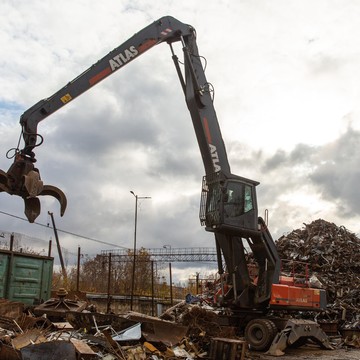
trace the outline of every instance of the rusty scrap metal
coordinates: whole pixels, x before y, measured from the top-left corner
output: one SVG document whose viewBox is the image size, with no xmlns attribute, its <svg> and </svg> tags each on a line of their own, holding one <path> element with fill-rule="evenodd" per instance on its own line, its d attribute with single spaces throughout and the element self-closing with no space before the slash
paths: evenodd
<svg viewBox="0 0 360 360">
<path fill-rule="evenodd" d="M 84 360 L 88 360 L 97 359 L 98 357 L 96 353 L 92 350 L 90 346 L 83 341 L 75 338 L 71 338 L 70 341 L 74 346 L 77 354 L 78 354 L 78 357 Z"/>
<path fill-rule="evenodd" d="M 223 322 L 220 309 L 210 306 L 207 297 L 213 298 L 215 287 L 208 294 L 199 297 L 201 301 L 195 304 L 191 304 L 184 301 L 172 307 L 159 317 L 155 317 L 133 312 L 119 315 L 96 313 L 86 301 L 70 300 L 65 302 L 65 291 L 58 298 L 34 308 L 34 313 L 27 311 L 20 306 L 12 313 L 12 318 L 0 312 L 0 359 L 16 360 L 21 359 L 47 359 L 54 354 L 66 354 L 68 359 L 82 358 L 87 359 L 170 359 L 180 358 L 184 353 L 189 360 L 207 357 L 216 358 L 219 352 L 226 353 L 227 358 L 243 359 L 246 343 L 238 335 L 238 329 Z M 327 290 L 329 304 L 326 311 L 310 315 L 316 317 L 319 323 L 326 324 L 334 336 L 339 336 L 339 346 L 359 347 L 360 317 L 360 240 L 352 233 L 341 227 L 323 220 L 318 220 L 280 238 L 276 243 L 281 258 L 287 260 L 295 267 L 306 262 L 311 275 L 309 282 L 312 286 L 323 287 Z M 118 335 L 140 323 L 141 329 L 141 336 L 118 340 Z M 59 317 L 68 322 L 62 326 L 49 320 Z M 5 303 L 4 308 L 11 308 L 11 304 Z M 298 315 L 304 317 L 305 312 Z"/>
<path fill-rule="evenodd" d="M 22 360 L 42 360 L 57 359 L 76 360 L 76 353 L 74 345 L 72 343 L 64 341 L 54 341 L 50 342 L 45 342 L 37 344 L 33 344 L 28 346 L 21 349 Z"/>
<path fill-rule="evenodd" d="M 0 299 L 0 316 L 4 316 L 12 319 L 16 319 L 22 315 L 24 311 L 25 307 L 24 303 L 23 303 L 16 301 L 12 301 L 5 299 Z"/>
<path fill-rule="evenodd" d="M 57 293 L 58 298 L 52 298 L 39 305 L 34 308 L 34 314 L 40 316 L 44 314 L 51 318 L 65 318 L 67 312 L 72 311 L 80 311 L 84 310 L 87 306 L 87 302 L 83 301 L 67 299 L 66 296 L 68 294 L 66 290 L 61 288 Z"/>
<path fill-rule="evenodd" d="M 162 320 L 156 317 L 149 316 L 139 313 L 133 312 L 129 312 L 125 317 L 129 319 L 141 323 L 142 333 L 145 339 L 150 342 L 161 342 L 168 346 L 172 346 L 180 342 L 186 335 L 189 327 L 181 324 L 173 323 L 168 321 Z"/>
<path fill-rule="evenodd" d="M 307 262 L 311 273 L 313 273 L 318 281 L 327 292 L 328 307 L 326 312 L 319 316 L 319 318 L 324 317 L 330 321 L 338 321 L 341 326 L 348 326 L 352 323 L 355 324 L 360 314 L 360 239 L 353 233 L 349 231 L 343 226 L 339 226 L 321 219 L 318 219 L 309 224 L 304 223 L 304 228 L 294 230 L 288 234 L 280 237 L 276 242 L 277 249 L 281 258 L 287 260 Z"/>
<path fill-rule="evenodd" d="M 91 312 L 80 312 L 70 311 L 66 313 L 66 318 L 68 322 L 72 325 L 74 329 L 85 329 L 89 333 L 95 334 L 94 317 L 95 319 L 97 327 L 106 327 L 110 326 L 112 328 L 117 332 L 119 332 L 136 324 L 137 322 L 126 318 L 125 316 L 112 314 L 106 314 Z"/>
<path fill-rule="evenodd" d="M 225 358 L 231 360 L 244 360 L 246 351 L 247 345 L 246 341 L 242 340 L 231 339 L 225 338 L 212 338 L 211 343 L 209 357 L 212 360 L 223 359 Z"/>
<path fill-rule="evenodd" d="M 37 329 L 31 329 L 17 336 L 12 340 L 12 344 L 15 349 L 19 350 L 22 348 L 31 344 L 37 344 L 46 341 L 46 339 L 43 335 L 41 330 Z"/>
</svg>

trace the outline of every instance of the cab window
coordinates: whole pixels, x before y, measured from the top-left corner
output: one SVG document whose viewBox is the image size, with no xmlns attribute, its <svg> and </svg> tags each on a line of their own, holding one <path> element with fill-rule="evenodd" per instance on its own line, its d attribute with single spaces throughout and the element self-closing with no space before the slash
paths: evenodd
<svg viewBox="0 0 360 360">
<path fill-rule="evenodd" d="M 252 190 L 251 186 L 238 182 L 229 182 L 227 185 L 226 195 L 224 197 L 224 209 L 226 217 L 235 217 L 240 216 L 252 210 L 253 208 Z"/>
</svg>

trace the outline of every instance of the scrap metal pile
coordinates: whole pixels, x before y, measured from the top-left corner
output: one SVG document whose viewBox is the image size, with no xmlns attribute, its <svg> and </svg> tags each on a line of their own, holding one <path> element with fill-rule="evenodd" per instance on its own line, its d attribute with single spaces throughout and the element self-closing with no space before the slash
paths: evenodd
<svg viewBox="0 0 360 360">
<path fill-rule="evenodd" d="M 290 233 L 279 238 L 276 243 L 279 254 L 281 259 L 292 260 L 306 262 L 309 266 L 310 273 L 316 275 L 318 286 L 326 289 L 327 293 L 328 309 L 325 315 L 329 320 L 336 320 L 344 322 L 343 326 L 360 329 L 360 240 L 355 234 L 350 232 L 343 226 L 338 227 L 334 224 L 321 219 L 319 219 L 309 224 L 304 224 L 304 228 L 294 230 Z"/>
<path fill-rule="evenodd" d="M 130 360 L 191 359 L 208 358 L 211 340 L 216 336 L 225 334 L 216 322 L 216 315 L 211 309 L 207 310 L 196 305 L 190 305 L 182 302 L 167 311 L 162 318 L 149 316 L 131 311 L 125 314 L 103 314 L 86 310 L 61 312 L 56 317 L 63 313 L 65 318 L 60 322 L 51 321 L 45 314 L 38 316 L 34 314 L 22 304 L 3 300 L 3 308 L 12 309 L 11 317 L 0 315 L 0 360 L 41 360 L 56 359 L 77 360 L 81 359 Z M 245 359 L 245 342 L 233 339 L 234 345 L 242 345 L 242 355 L 240 359 Z"/>
<path fill-rule="evenodd" d="M 214 305 L 214 295 L 218 288 L 209 286 L 207 292 L 197 296 L 188 295 L 186 299 L 166 311 L 158 318 L 130 311 L 124 314 L 103 314 L 96 312 L 95 305 L 78 299 L 72 300 L 66 298 L 67 292 L 60 288 L 57 297 L 35 307 L 25 308 L 25 304 L 0 300 L 0 360 L 39 360 L 53 358 L 72 360 L 87 359 L 123 360 L 128 359 L 138 360 L 183 359 L 219 358 L 218 353 L 224 354 L 225 348 L 228 354 L 241 354 L 237 359 L 243 360 L 249 355 L 245 341 L 239 336 L 237 326 L 223 325 L 221 314 L 222 309 Z M 280 258 L 295 263 L 307 263 L 311 276 L 309 284 L 327 289 L 328 305 L 326 311 L 309 315 L 326 324 L 336 323 L 335 335 L 339 335 L 338 330 L 354 332 L 349 335 L 342 333 L 343 341 L 336 343 L 340 346 L 344 344 L 355 348 L 360 348 L 360 248 L 360 239 L 344 227 L 319 219 L 278 239 L 276 243 Z M 305 319 L 306 314 L 302 312 L 298 315 Z"/>
</svg>

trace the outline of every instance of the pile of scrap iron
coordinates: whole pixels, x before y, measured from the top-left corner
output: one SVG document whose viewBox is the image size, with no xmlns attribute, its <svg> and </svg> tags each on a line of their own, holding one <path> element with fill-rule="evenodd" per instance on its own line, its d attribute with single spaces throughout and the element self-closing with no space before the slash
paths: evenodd
<svg viewBox="0 0 360 360">
<path fill-rule="evenodd" d="M 207 310 L 199 306 L 186 304 L 185 301 L 177 305 L 164 315 L 163 319 L 149 316 L 134 312 L 130 312 L 120 315 L 91 312 L 85 309 L 78 311 L 69 311 L 64 314 L 65 318 L 60 322 L 51 321 L 46 315 L 36 316 L 29 309 L 25 309 L 23 304 L 3 300 L 3 306 L 13 310 L 11 316 L 0 316 L 0 360 L 37 360 L 60 359 L 73 360 L 88 359 L 121 360 L 195 359 L 208 358 L 211 342 L 215 336 L 226 335 L 225 331 L 215 321 L 216 315 L 211 309 Z M 237 346 L 241 354 L 240 360 L 245 359 L 246 342 L 233 338 L 231 346 Z M 180 315 L 175 322 L 164 319 L 174 312 Z"/>
<path fill-rule="evenodd" d="M 309 224 L 304 224 L 304 228 L 294 230 L 290 233 L 279 238 L 276 243 L 281 259 L 308 262 L 310 272 L 315 280 L 313 284 L 326 289 L 328 305 L 326 311 L 318 315 L 318 321 L 324 323 L 333 323 L 337 325 L 336 329 L 344 335 L 345 342 L 351 343 L 358 348 L 360 344 L 359 336 L 360 331 L 360 240 L 355 234 L 350 232 L 343 226 L 339 227 L 332 223 L 319 219 Z M 358 335 L 358 340 L 354 342 L 354 335 Z"/>
<path fill-rule="evenodd" d="M 33 308 L 26 308 L 24 304 L 0 299 L 0 360 L 32 360 L 65 359 L 69 360 L 92 359 L 119 360 L 203 359 L 219 359 L 219 353 L 236 354 L 236 359 L 244 360 L 249 354 L 245 340 L 239 336 L 236 326 L 222 326 L 220 313 L 227 310 L 213 306 L 214 295 L 218 289 L 215 282 L 204 294 L 196 296 L 188 295 L 186 299 L 166 311 L 158 318 L 130 311 L 124 314 L 99 314 L 93 305 L 78 299 L 70 300 L 66 298 L 67 294 L 62 288 L 57 293 L 57 297 Z M 335 325 L 334 338 L 341 339 L 336 344 L 360 348 L 360 342 L 360 240 L 344 228 L 322 220 L 317 220 L 301 229 L 296 230 L 280 238 L 276 243 L 281 258 L 292 261 L 308 262 L 310 271 L 313 275 L 312 284 L 326 289 L 329 303 L 326 311 L 308 315 L 317 318 L 318 323 Z"/>
</svg>

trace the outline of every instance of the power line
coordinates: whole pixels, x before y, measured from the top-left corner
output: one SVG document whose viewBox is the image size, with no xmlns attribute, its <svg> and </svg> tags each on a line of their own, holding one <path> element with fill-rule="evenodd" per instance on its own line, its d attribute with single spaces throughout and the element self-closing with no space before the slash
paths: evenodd
<svg viewBox="0 0 360 360">
<path fill-rule="evenodd" d="M 57 228 L 57 231 L 60 232 L 70 235 L 88 240 L 99 243 L 118 248 L 127 249 L 126 247 L 111 243 L 110 243 L 96 239 L 81 235 L 68 231 Z M 24 218 L 5 212 L 0 210 L 0 213 L 20 220 L 28 222 L 28 220 Z M 34 224 L 40 226 L 52 229 L 54 228 L 48 224 L 43 224 L 36 222 L 34 222 Z"/>
</svg>

